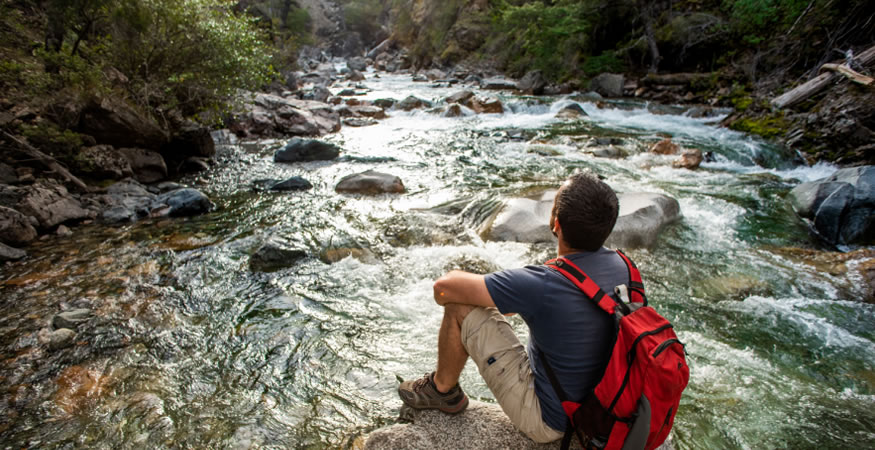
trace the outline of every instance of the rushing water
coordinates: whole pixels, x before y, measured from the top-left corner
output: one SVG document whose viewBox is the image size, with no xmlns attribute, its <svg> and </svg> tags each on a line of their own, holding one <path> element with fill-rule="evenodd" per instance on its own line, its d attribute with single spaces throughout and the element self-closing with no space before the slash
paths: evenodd
<svg viewBox="0 0 875 450">
<path fill-rule="evenodd" d="M 431 299 L 431 282 L 451 267 L 510 268 L 543 261 L 555 251 L 551 246 L 482 241 L 477 229 L 504 199 L 557 185 L 572 172 L 589 169 L 599 173 L 618 191 L 662 192 L 679 199 L 684 219 L 666 229 L 655 246 L 628 252 L 642 269 L 652 302 L 675 326 L 688 351 L 691 376 L 672 436 L 676 448 L 860 448 L 875 443 L 875 306 L 857 301 L 863 290 L 858 279 L 799 261 L 792 248 L 817 246 L 783 198 L 795 184 L 832 174 L 833 166 L 794 167 L 786 154 L 754 138 L 715 126 L 717 119 L 694 118 L 656 105 L 619 102 L 599 106 L 583 97 L 534 98 L 503 96 L 506 113 L 446 118 L 424 111 L 394 111 L 376 126 L 344 129 L 324 138 L 344 148 L 338 161 L 295 164 L 273 164 L 272 152 L 281 141 L 220 145 L 219 163 L 210 172 L 184 180 L 209 194 L 218 208 L 204 217 L 144 222 L 118 228 L 90 226 L 76 228 L 74 236 L 36 243 L 27 260 L 0 268 L 2 366 L 0 376 L 4 399 L 0 441 L 10 447 L 334 447 L 351 445 L 355 437 L 395 421 L 400 404 L 395 392 L 399 378 L 416 377 L 433 368 L 441 310 Z M 78 307 L 92 308 L 96 316 L 80 328 L 74 347 L 52 352 L 39 344 L 38 333 L 59 310 Z M 342 176 L 371 168 L 401 176 L 408 193 L 370 197 L 336 194 L 333 187 Z M 290 268 L 270 273 L 251 272 L 248 256 L 269 237 L 283 238 L 311 254 Z M 367 99 L 418 97 L 437 100 L 460 89 L 412 83 L 409 76 L 369 76 Z M 671 158 L 648 154 L 645 148 L 666 133 L 683 145 L 713 152 L 714 159 L 695 171 L 671 168 Z M 311 191 L 275 194 L 251 190 L 253 180 L 301 175 L 314 183 Z M 493 401 L 471 363 L 462 375 L 462 385 L 472 397 Z M 632 156 L 621 159 L 597 159 L 585 151 L 610 142 Z M 578 101 L 589 116 L 577 120 L 555 119 L 556 111 Z M 334 248 L 355 254 L 332 264 L 324 262 Z"/>
</svg>

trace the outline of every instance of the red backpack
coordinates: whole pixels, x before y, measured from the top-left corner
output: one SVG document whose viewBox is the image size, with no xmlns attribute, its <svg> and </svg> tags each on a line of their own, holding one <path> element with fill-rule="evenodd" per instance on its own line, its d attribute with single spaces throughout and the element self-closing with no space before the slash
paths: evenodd
<svg viewBox="0 0 875 450">
<path fill-rule="evenodd" d="M 634 263 L 623 252 L 617 251 L 626 264 L 629 272 L 630 286 L 617 286 L 614 291 L 621 300 L 617 301 L 606 293 L 577 266 L 562 256 L 545 263 L 569 279 L 603 310 L 615 319 L 617 332 L 612 353 L 600 382 L 579 402 L 570 400 L 562 389 L 554 372 L 541 351 L 543 365 L 569 420 L 562 443 L 563 450 L 568 448 L 572 434 L 576 434 L 583 448 L 630 449 L 654 449 L 664 442 L 672 426 L 682 393 L 689 380 L 689 369 L 686 363 L 684 347 L 675 334 L 670 323 L 652 308 L 648 306 L 640 273 Z"/>
</svg>

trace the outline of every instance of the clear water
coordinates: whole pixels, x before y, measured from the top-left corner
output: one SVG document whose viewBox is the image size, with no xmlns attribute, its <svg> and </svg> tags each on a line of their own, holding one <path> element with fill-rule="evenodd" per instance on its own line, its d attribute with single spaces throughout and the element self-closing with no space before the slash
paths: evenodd
<svg viewBox="0 0 875 450">
<path fill-rule="evenodd" d="M 203 175 L 182 180 L 206 192 L 218 206 L 215 212 L 201 217 L 145 222 L 123 227 L 79 226 L 73 237 L 36 243 L 28 260 L 0 267 L 2 361 L 0 379 L 4 399 L 0 441 L 7 447 L 167 448 L 348 447 L 356 437 L 396 420 L 400 402 L 396 396 L 397 378 L 413 378 L 433 369 L 441 310 L 431 299 L 431 282 L 449 269 L 473 265 L 506 269 L 544 261 L 555 250 L 548 246 L 482 241 L 476 229 L 506 198 L 559 184 L 568 175 L 584 168 L 598 172 L 618 191 L 662 192 L 679 199 L 684 219 L 665 230 L 653 248 L 628 252 L 642 269 L 654 305 L 673 322 L 687 348 L 692 375 L 673 432 L 676 448 L 861 448 L 875 443 L 875 305 L 860 303 L 860 280 L 802 263 L 791 248 L 817 246 L 783 199 L 793 185 L 832 174 L 833 166 L 796 167 L 785 153 L 754 138 L 715 126 L 716 120 L 663 113 L 656 104 L 580 102 L 588 116 L 579 120 L 555 120 L 555 112 L 579 97 L 533 98 L 502 95 L 506 113 L 447 118 L 423 111 L 393 112 L 376 126 L 344 129 L 324 138 L 344 148 L 338 161 L 283 165 L 271 161 L 277 141 L 221 146 L 218 165 Z M 74 347 L 52 352 L 39 344 L 38 333 L 58 310 L 86 306 L 97 315 L 80 329 Z M 399 175 L 408 193 L 365 198 L 334 193 L 333 187 L 342 176 L 369 169 Z M 286 270 L 257 274 L 248 268 L 248 256 L 269 237 L 280 237 L 308 250 L 309 256 Z M 433 88 L 404 76 L 368 75 L 369 99 L 417 96 L 435 101 L 462 88 Z M 696 171 L 670 168 L 671 158 L 646 154 L 646 148 L 666 133 L 683 145 L 713 152 L 715 159 Z M 310 192 L 277 194 L 252 191 L 252 180 L 300 175 L 314 183 Z M 616 160 L 595 158 L 585 151 L 598 138 L 611 138 L 631 156 Z M 462 385 L 471 396 L 491 402 L 491 395 L 470 363 L 462 376 Z M 331 265 L 319 256 L 333 248 L 363 249 Z"/>
</svg>

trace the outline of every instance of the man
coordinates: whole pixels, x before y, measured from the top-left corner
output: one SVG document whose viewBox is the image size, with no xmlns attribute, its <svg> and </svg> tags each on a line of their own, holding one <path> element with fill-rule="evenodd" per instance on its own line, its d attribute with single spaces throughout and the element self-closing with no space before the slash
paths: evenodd
<svg viewBox="0 0 875 450">
<path fill-rule="evenodd" d="M 610 354 L 614 330 L 613 319 L 588 298 L 571 282 L 558 272 L 545 266 L 529 266 L 484 275 L 452 270 L 434 283 L 434 299 L 445 308 L 438 340 L 438 359 L 436 371 L 417 380 L 402 382 L 398 393 L 406 404 L 414 408 L 435 408 L 448 413 L 459 413 L 468 406 L 468 398 L 457 384 L 468 357 L 472 358 L 499 404 L 515 426 L 533 440 L 542 444 L 562 438 L 567 418 L 544 370 L 542 358 L 547 358 L 562 387 L 571 399 L 579 400 L 598 383 Z M 616 195 L 610 187 L 591 174 L 576 174 L 568 179 L 556 193 L 549 224 L 558 241 L 557 254 L 571 260 L 609 294 L 615 286 L 630 283 L 627 266 L 617 253 L 602 247 L 617 221 L 619 205 Z M 521 314 L 530 331 L 528 349 L 524 348 L 503 315 Z"/>
</svg>

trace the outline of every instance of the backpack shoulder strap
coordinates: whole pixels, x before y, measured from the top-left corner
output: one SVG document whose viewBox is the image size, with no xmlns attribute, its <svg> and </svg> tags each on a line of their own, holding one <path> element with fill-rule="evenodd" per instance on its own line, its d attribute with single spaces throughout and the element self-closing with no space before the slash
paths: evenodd
<svg viewBox="0 0 875 450">
<path fill-rule="evenodd" d="M 566 258 L 559 257 L 548 261 L 544 264 L 554 269 L 567 278 L 579 288 L 587 297 L 591 299 L 603 310 L 612 316 L 618 303 L 611 297 L 605 294 L 599 286 L 576 265 Z"/>
<path fill-rule="evenodd" d="M 634 262 L 629 259 L 622 251 L 616 250 L 617 254 L 622 258 L 627 267 L 630 282 L 628 286 L 630 293 L 630 301 L 637 303 L 643 303 L 644 306 L 647 306 L 647 301 L 642 278 L 638 269 Z"/>
</svg>

